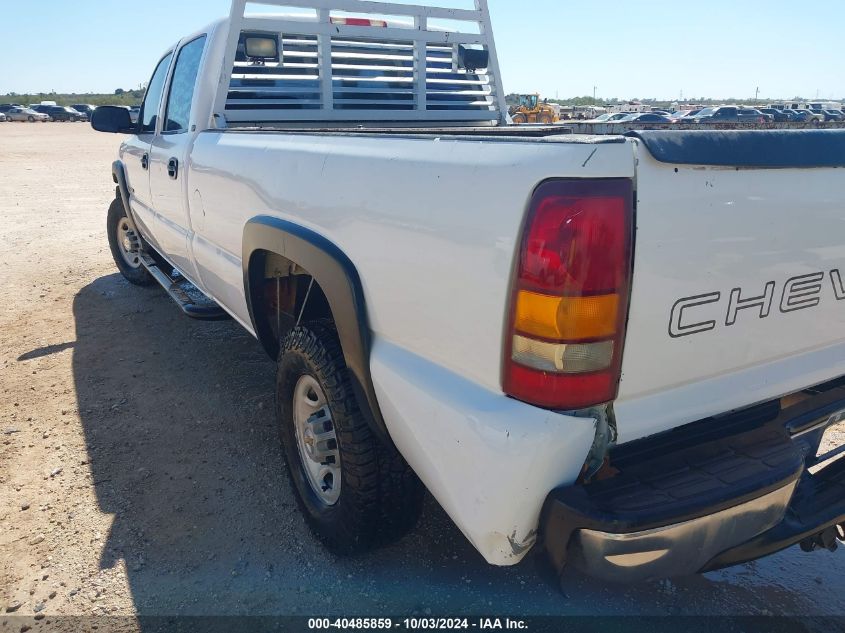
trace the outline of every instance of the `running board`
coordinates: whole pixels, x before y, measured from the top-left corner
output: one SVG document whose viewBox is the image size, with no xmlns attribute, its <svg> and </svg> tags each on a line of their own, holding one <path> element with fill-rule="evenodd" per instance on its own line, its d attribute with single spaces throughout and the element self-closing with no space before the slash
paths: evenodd
<svg viewBox="0 0 845 633">
<path fill-rule="evenodd" d="M 222 321 L 231 319 L 231 316 L 218 305 L 204 295 L 184 277 L 178 280 L 174 279 L 161 270 L 153 259 L 146 255 L 142 255 L 141 262 L 145 268 L 187 316 L 194 319 L 208 321 Z M 194 294 L 200 295 L 205 301 L 199 301 L 189 295 L 190 290 Z"/>
</svg>

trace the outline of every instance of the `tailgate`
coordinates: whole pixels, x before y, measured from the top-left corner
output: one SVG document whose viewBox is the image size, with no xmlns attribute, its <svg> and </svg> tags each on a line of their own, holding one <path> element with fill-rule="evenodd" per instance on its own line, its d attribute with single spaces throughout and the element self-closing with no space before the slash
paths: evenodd
<svg viewBox="0 0 845 633">
<path fill-rule="evenodd" d="M 845 375 L 845 168 L 845 132 L 777 132 L 642 132 L 636 142 L 638 155 L 636 248 L 631 303 L 619 396 L 615 408 L 621 443 L 777 397 Z"/>
</svg>

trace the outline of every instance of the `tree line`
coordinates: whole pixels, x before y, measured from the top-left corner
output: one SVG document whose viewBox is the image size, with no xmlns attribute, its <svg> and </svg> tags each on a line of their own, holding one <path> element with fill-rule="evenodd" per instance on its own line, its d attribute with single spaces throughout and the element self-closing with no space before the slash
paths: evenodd
<svg viewBox="0 0 845 633">
<path fill-rule="evenodd" d="M 0 96 L 0 103 L 18 103 L 24 105 L 39 103 L 43 101 L 54 101 L 59 105 L 66 106 L 85 103 L 96 106 L 105 105 L 113 105 L 128 106 L 139 105 L 143 98 L 145 91 L 138 89 L 118 89 L 111 93 L 102 94 L 94 93 L 35 93 L 23 94 L 12 92 Z"/>
</svg>

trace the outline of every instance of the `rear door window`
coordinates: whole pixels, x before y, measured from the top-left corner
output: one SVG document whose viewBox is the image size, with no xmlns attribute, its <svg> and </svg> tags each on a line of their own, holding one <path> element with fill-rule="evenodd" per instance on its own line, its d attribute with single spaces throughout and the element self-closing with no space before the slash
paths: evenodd
<svg viewBox="0 0 845 633">
<path fill-rule="evenodd" d="M 207 36 L 202 36 L 183 46 L 179 53 L 174 70 L 167 102 L 164 131 L 172 133 L 184 132 L 188 130 L 194 92 L 205 43 Z"/>
</svg>

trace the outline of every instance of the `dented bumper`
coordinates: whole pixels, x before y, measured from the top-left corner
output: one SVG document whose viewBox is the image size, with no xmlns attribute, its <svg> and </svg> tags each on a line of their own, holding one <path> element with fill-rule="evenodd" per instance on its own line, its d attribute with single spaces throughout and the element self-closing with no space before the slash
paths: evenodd
<svg viewBox="0 0 845 633">
<path fill-rule="evenodd" d="M 517 564 L 535 544 L 540 513 L 548 492 L 556 487 L 574 482 L 579 475 L 595 438 L 597 421 L 589 418 L 578 418 L 539 409 L 490 391 L 402 348 L 378 339 L 373 347 L 371 365 L 378 400 L 392 439 L 402 454 L 453 521 L 489 563 L 502 566 Z"/>
<path fill-rule="evenodd" d="M 629 582 L 687 575 L 749 561 L 801 542 L 806 549 L 836 541 L 837 529 L 845 520 L 845 461 L 839 460 L 814 473 L 807 470 L 819 441 L 807 440 L 841 419 L 845 406 L 845 388 L 839 387 L 821 393 L 779 414 L 764 406 L 718 420 L 707 420 L 658 437 L 621 447 L 610 456 L 613 475 L 601 481 L 558 488 L 548 497 L 540 524 L 543 546 L 559 574 L 567 564 L 608 581 Z"/>
</svg>

